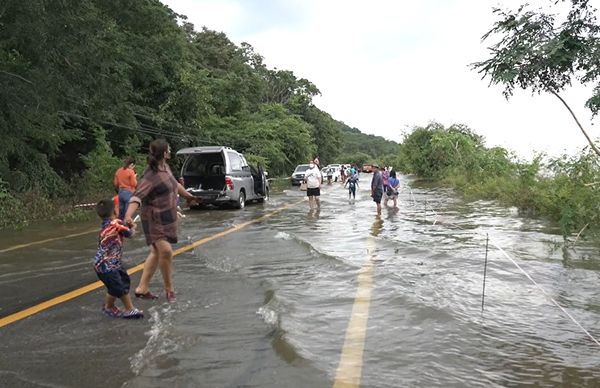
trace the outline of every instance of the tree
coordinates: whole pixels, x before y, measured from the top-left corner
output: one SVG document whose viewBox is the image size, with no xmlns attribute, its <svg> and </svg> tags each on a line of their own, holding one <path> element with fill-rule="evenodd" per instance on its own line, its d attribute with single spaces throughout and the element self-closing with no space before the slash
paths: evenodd
<svg viewBox="0 0 600 388">
<path fill-rule="evenodd" d="M 447 128 L 438 123 L 433 122 L 424 127 L 415 127 L 411 133 L 405 136 L 404 140 L 400 147 L 400 156 L 397 162 L 403 168 L 424 177 L 430 177 L 439 178 L 447 174 L 450 169 L 471 175 L 476 175 L 481 169 L 480 163 L 486 152 L 483 142 L 483 138 L 475 133 L 465 125 L 455 124 Z"/>
<path fill-rule="evenodd" d="M 289 175 L 297 164 L 306 163 L 314 155 L 315 149 L 311 135 L 311 125 L 301 120 L 298 116 L 292 115 L 280 104 L 272 104 L 270 105 L 263 105 L 259 111 L 249 116 L 248 121 L 244 123 L 233 132 L 234 138 L 244 143 L 235 149 L 255 156 L 263 158 L 271 172 L 276 175 Z"/>
<path fill-rule="evenodd" d="M 572 84 L 574 80 L 582 84 L 596 84 L 594 93 L 587 101 L 585 105 L 595 116 L 600 109 L 600 85 L 596 83 L 600 75 L 600 27 L 596 22 L 596 9 L 590 6 L 588 0 L 571 0 L 571 7 L 564 21 L 557 23 L 556 16 L 544 12 L 527 10 L 527 5 L 520 6 L 516 11 L 505 11 L 495 8 L 493 12 L 500 16 L 500 20 L 495 23 L 492 29 L 483 36 L 482 41 L 498 36 L 499 41 L 490 47 L 491 58 L 472 64 L 472 68 L 483 74 L 483 78 L 490 77 L 490 84 L 501 84 L 505 86 L 504 95 L 508 98 L 512 95 L 515 88 L 528 89 L 535 93 L 549 93 L 557 97 L 570 113 L 595 153 L 600 156 L 600 152 L 588 135 L 571 109 L 559 93 Z"/>
</svg>

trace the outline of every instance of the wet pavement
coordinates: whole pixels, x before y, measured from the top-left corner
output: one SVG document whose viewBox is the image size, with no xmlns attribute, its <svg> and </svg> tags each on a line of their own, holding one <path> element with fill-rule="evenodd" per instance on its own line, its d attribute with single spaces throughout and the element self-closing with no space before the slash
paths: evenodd
<svg viewBox="0 0 600 388">
<path fill-rule="evenodd" d="M 597 288 L 600 265 L 597 247 L 581 242 L 575 250 L 555 249 L 562 239 L 554 226 L 485 201 L 466 203 L 450 191 L 404 178 L 399 210 L 385 209 L 379 218 L 368 194 L 370 175 L 363 175 L 356 201 L 348 201 L 347 192 L 340 184 L 324 185 L 320 211 L 310 211 L 305 201 L 174 257 L 177 302 L 167 304 L 161 292 L 159 301 L 133 301 L 147 316 L 141 321 L 111 319 L 101 314 L 102 288 L 0 328 L 0 387 L 107 387 L 330 387 L 350 377 L 337 366 L 360 329 L 348 330 L 351 319 L 366 311 L 361 361 L 351 369 L 360 371 L 362 387 L 433 386 L 600 386 L 600 348 L 495 247 L 489 246 L 484 313 L 481 304 L 486 234 L 596 338 L 600 337 L 600 296 Z M 37 240 L 91 231 L 85 234 L 0 253 L 0 317 L 96 281 L 90 262 L 95 251 L 97 222 L 78 225 L 39 225 L 23 232 L 3 234 L 0 249 Z M 186 211 L 177 248 L 254 219 L 300 200 L 305 193 L 290 188 L 264 204 L 252 204 L 241 210 Z M 144 260 L 147 250 L 141 234 L 126 243 L 125 262 L 130 268 Z M 158 294 L 162 284 L 157 273 L 151 287 Z M 139 273 L 132 275 L 133 285 L 139 278 Z"/>
</svg>

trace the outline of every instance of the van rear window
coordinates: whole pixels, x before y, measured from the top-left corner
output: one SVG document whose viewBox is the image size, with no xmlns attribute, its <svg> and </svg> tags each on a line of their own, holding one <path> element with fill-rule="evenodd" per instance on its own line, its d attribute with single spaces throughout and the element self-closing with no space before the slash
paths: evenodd
<svg viewBox="0 0 600 388">
<path fill-rule="evenodd" d="M 220 153 L 205 153 L 197 155 L 191 155 L 184 168 L 184 176 L 197 176 L 220 175 L 226 174 L 223 159 L 223 155 Z"/>
</svg>

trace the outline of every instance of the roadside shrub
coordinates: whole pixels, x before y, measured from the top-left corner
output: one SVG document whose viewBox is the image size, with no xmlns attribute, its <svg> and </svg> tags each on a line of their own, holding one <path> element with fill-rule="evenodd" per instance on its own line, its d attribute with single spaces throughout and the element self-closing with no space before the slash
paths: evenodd
<svg viewBox="0 0 600 388">
<path fill-rule="evenodd" d="M 565 235 L 577 232 L 587 225 L 594 229 L 598 229 L 597 221 L 600 208 L 600 171 L 597 158 L 594 154 L 589 152 L 576 156 L 567 156 L 551 159 L 547 165 L 550 177 L 542 179 L 539 185 L 539 190 L 537 194 L 538 206 L 542 212 L 558 222 Z"/>
<path fill-rule="evenodd" d="M 121 160 L 113 155 L 112 149 L 105 139 L 105 132 L 101 129 L 96 129 L 96 148 L 91 152 L 81 157 L 87 168 L 82 177 L 80 182 L 82 191 L 88 193 L 93 193 L 98 192 L 103 193 L 113 188 L 113 180 L 115 172 L 121 165 Z"/>
<path fill-rule="evenodd" d="M 8 183 L 4 181 L 0 177 L 0 229 L 16 225 L 25 225 L 27 221 L 27 211 L 28 211 L 23 202 L 8 191 Z"/>
</svg>

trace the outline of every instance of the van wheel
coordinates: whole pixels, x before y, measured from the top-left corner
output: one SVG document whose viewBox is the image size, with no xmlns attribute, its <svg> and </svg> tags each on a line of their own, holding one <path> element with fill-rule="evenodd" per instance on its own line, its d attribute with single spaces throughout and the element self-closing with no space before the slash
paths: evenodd
<svg viewBox="0 0 600 388">
<path fill-rule="evenodd" d="M 245 193 L 244 191 L 240 191 L 238 201 L 235 208 L 242 209 L 245 207 L 245 199 L 246 201 Z"/>
</svg>

